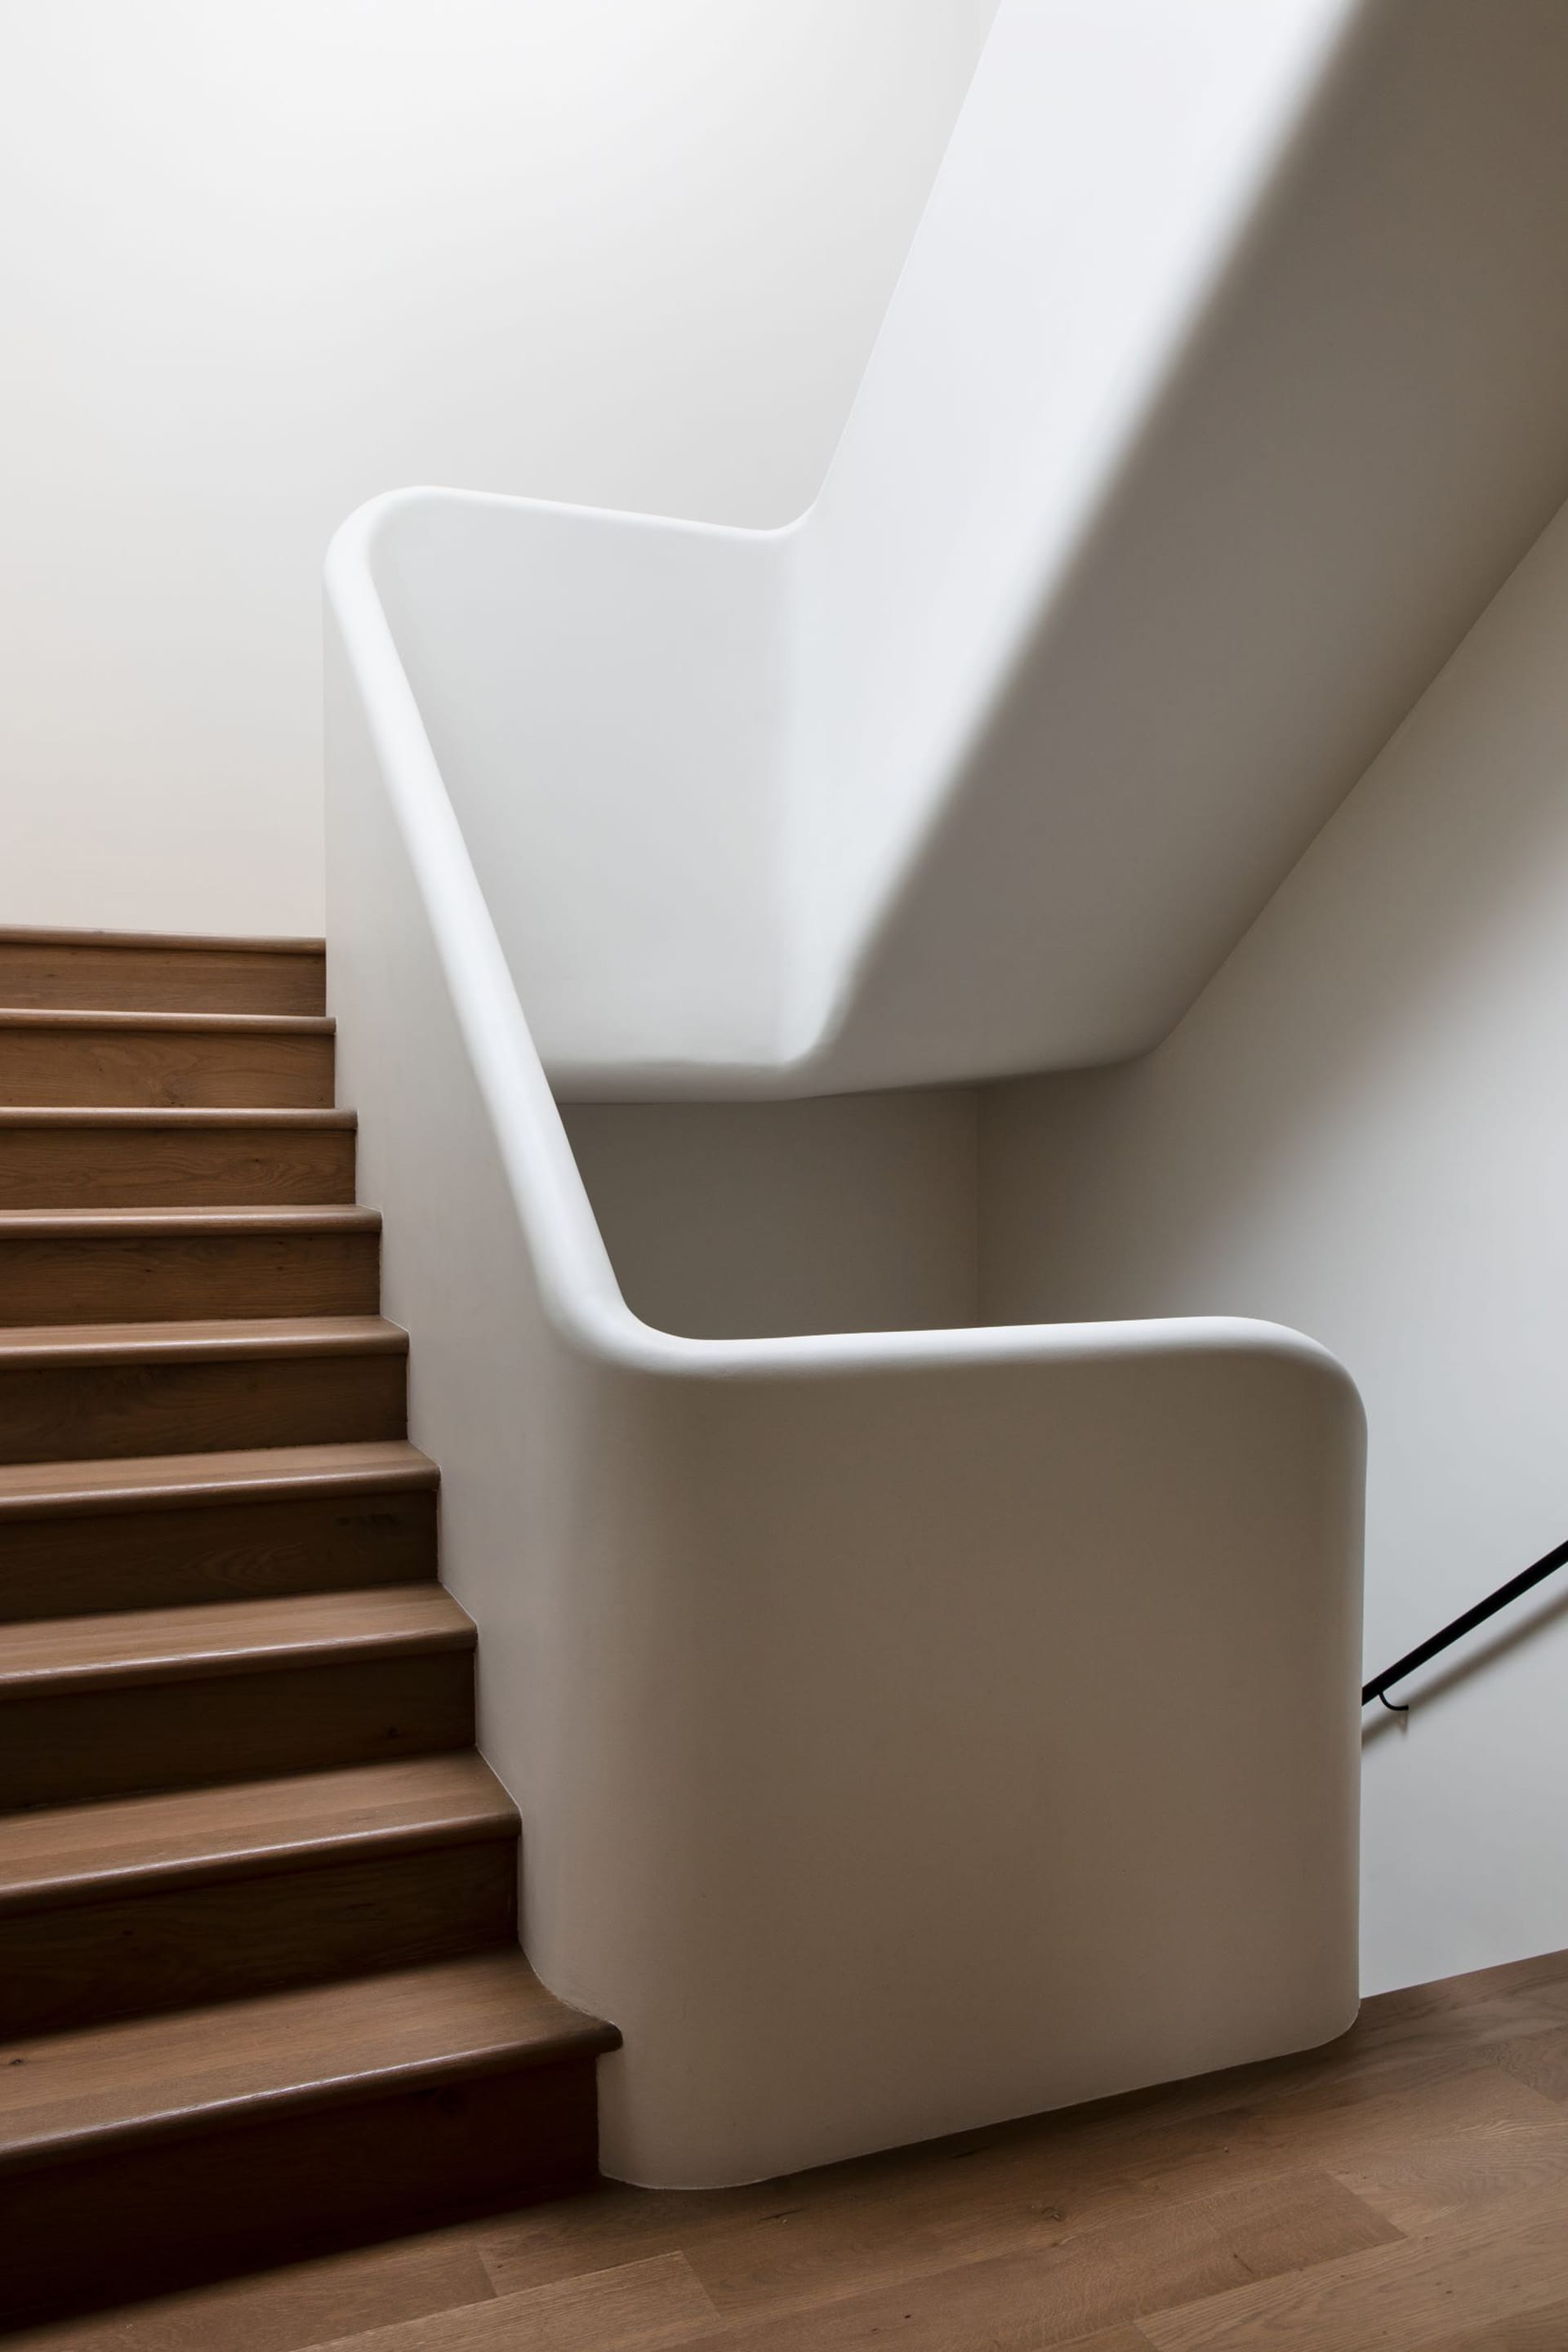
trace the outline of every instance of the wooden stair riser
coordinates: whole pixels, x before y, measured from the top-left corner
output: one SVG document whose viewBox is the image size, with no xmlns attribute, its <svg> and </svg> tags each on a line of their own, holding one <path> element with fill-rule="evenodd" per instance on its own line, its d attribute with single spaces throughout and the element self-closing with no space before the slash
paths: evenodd
<svg viewBox="0 0 1568 2352">
<path fill-rule="evenodd" d="M 402 1353 L 316 1354 L 192 1360 L 69 1363 L 57 1360 L 0 1370 L 0 1463 L 83 1459 L 400 1437 L 405 1427 L 405 1358 Z"/>
<path fill-rule="evenodd" d="M 0 1228 L 0 1325 L 14 1325 L 374 1313 L 379 1303 L 379 1232 L 281 1227 L 269 1231 L 127 1234 L 31 1235 Z"/>
<path fill-rule="evenodd" d="M 595 2064 L 592 2057 L 572 2057 L 552 2064 L 487 2069 L 397 2092 L 369 2084 L 350 2101 L 53 2162 L 0 2182 L 7 2234 L 7 2258 L 0 2267 L 0 2326 L 201 2283 L 239 2269 L 276 2263 L 582 2190 L 594 2182 L 597 2166 Z"/>
<path fill-rule="evenodd" d="M 152 1887 L 103 1899 L 0 1914 L 0 2035 L 21 2038 L 129 2016 L 180 2009 L 516 1945 L 517 1843 L 515 1823 L 481 1841 L 296 1861 L 281 1868 L 199 1882 L 175 1875 Z"/>
<path fill-rule="evenodd" d="M 194 948 L 157 943 L 121 943 L 44 933 L 0 938 L 0 1005 L 27 1008 L 319 1015 L 325 1010 L 325 965 L 323 950 L 310 943 L 281 950 L 213 944 Z"/>
<path fill-rule="evenodd" d="M 0 1622 L 312 1592 L 374 1588 L 431 1580 L 436 1575 L 437 1498 L 434 1489 L 404 1487 L 379 1494 L 305 1494 L 233 1504 L 17 1518 L 0 1513 Z"/>
<path fill-rule="evenodd" d="M 159 1208 L 346 1203 L 354 1200 L 354 1135 L 352 1126 L 262 1123 L 116 1124 L 26 1122 L 9 1125 L 0 1118 L 0 1209 Z"/>
<path fill-rule="evenodd" d="M 405 1442 L 406 1339 L 377 1316 L 379 1223 L 322 1213 L 354 1202 L 354 1123 L 332 1109 L 333 1056 L 320 948 L 0 933 L 0 2329 L 587 2188 L 596 2176 L 595 2057 L 618 2037 L 551 1998 L 517 1951 L 518 1820 L 474 1750 L 474 1628 L 435 1580 L 437 1507 L 434 1466 Z"/>
<path fill-rule="evenodd" d="M 442 1752 L 471 1746 L 474 1737 L 473 1657 L 468 1650 L 440 1650 L 108 1685 L 63 1685 L 0 1699 L 0 1803 L 8 1809 L 73 1803 L 137 1792 L 264 1778 Z"/>
<path fill-rule="evenodd" d="M 0 1105 L 45 1107 L 331 1108 L 333 1100 L 333 1039 L 330 1033 L 105 1027 L 17 1025 L 0 1017 Z"/>
</svg>

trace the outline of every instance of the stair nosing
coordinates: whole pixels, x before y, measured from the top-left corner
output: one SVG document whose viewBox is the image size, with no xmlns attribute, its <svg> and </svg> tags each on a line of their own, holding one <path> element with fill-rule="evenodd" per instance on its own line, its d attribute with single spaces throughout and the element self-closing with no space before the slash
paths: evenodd
<svg viewBox="0 0 1568 2352">
<path fill-rule="evenodd" d="M 278 1014 L 246 1013 L 204 1013 L 154 1009 L 9 1006 L 0 1003 L 0 1029 L 125 1033 L 268 1035 L 331 1038 L 335 1034 L 335 1020 L 330 1015 Z"/>
<path fill-rule="evenodd" d="M 327 1442 L 317 1447 L 230 1449 L 207 1454 L 97 1457 L 0 1467 L 0 1520 L 79 1516 L 117 1515 L 125 1511 L 197 1508 L 325 1493 L 351 1494 L 436 1489 L 439 1484 L 438 1466 L 405 1439 Z M 339 1452 L 348 1443 L 380 1457 L 350 1465 L 307 1465 L 294 1468 L 225 1473 L 218 1465 L 232 1462 L 264 1463 L 269 1454 L 297 1455 Z M 135 1464 L 168 1465 L 167 1477 L 128 1484 L 85 1484 L 69 1474 L 110 1470 L 121 1477 Z M 10 1493 L 4 1485 L 8 1474 L 29 1472 L 59 1474 L 57 1486 Z"/>
<path fill-rule="evenodd" d="M 600 2054 L 621 2046 L 618 2030 L 554 2000 L 518 1952 L 518 1973 L 576 2023 L 526 2039 L 495 2034 L 452 2052 L 436 2051 L 301 2082 L 254 2086 L 163 2109 L 152 2106 L 156 2088 L 149 2084 L 143 2112 L 82 2121 L 0 2142 L 0 2176 L 22 2174 L 92 2153 L 105 2153 L 165 2139 L 215 2134 L 242 2117 L 258 2121 L 277 2116 L 369 2101 L 425 2083 L 458 2081 L 490 2073 L 528 2071 Z M 304 2006 L 311 1993 L 340 1995 L 371 1982 L 382 1992 L 398 1977 L 438 1982 L 475 1965 L 472 1960 L 457 1960 L 375 1977 L 339 1979 L 325 1987 L 305 1989 L 292 1998 Z M 241 2001 L 214 2005 L 208 2012 L 216 2020 L 250 2005 Z M 26 2043 L 0 2044 L 0 2066 L 11 2063 Z M 109 2040 L 115 2028 L 79 2028 L 81 2036 Z M 42 2038 L 56 2045 L 75 2037 L 54 2035 Z M 200 2012 L 174 2012 L 187 2019 Z"/>
<path fill-rule="evenodd" d="M 184 1321 L 0 1327 L 0 1376 L 47 1367 L 255 1360 L 275 1357 L 407 1355 L 408 1332 L 380 1315 L 327 1317 L 187 1318 Z"/>
<path fill-rule="evenodd" d="M 0 1921 L 39 1912 L 86 1908 L 101 1902 L 151 1898 L 163 1887 L 220 1885 L 331 1867 L 344 1861 L 516 1841 L 521 1827 L 517 1807 L 475 1750 L 469 1750 L 495 1793 L 482 1807 L 478 1790 L 467 1810 L 453 1809 L 446 1818 L 401 1822 L 395 1817 L 331 1832 L 303 1833 L 290 1841 L 232 1845 L 184 1854 L 168 1854 L 108 1867 L 84 1860 L 77 1866 L 0 1885 Z M 173 1804 L 199 1807 L 204 1800 L 216 1802 L 235 1785 L 220 1782 L 208 1787 L 30 1811 L 25 1818 L 33 1823 L 51 1812 L 110 1812 Z M 407 1762 L 287 1776 L 260 1785 L 284 1788 L 290 1782 L 359 1778 L 370 1784 L 377 1772 L 408 1772 Z M 415 1762 L 434 1765 L 447 1760 L 444 1754 Z M 0 1853 L 6 1819 L 0 1815 Z"/>
<path fill-rule="evenodd" d="M 357 1203 L 281 1203 L 273 1205 L 233 1204 L 61 1209 L 46 1208 L 0 1208 L 0 1242 L 35 1238 L 92 1238 L 116 1236 L 271 1233 L 277 1231 L 381 1232 L 381 1212 Z"/>
<path fill-rule="evenodd" d="M 197 1128 L 298 1128 L 354 1129 L 358 1116 L 351 1110 L 291 1107 L 68 1106 L 0 1105 L 0 1129 L 58 1126 L 80 1127 L 171 1128 L 177 1130 Z"/>
<path fill-rule="evenodd" d="M 115 1652 L 17 1665 L 14 1656 L 0 1660 L 0 1706 L 94 1690 L 219 1679 L 390 1657 L 470 1653 L 477 1647 L 477 1628 L 444 1586 L 433 1579 L 428 1581 L 151 1610 L 87 1612 L 74 1618 L 26 1620 L 26 1629 L 36 1636 L 43 1627 L 68 1623 L 79 1641 L 93 1626 L 167 1627 L 169 1644 L 160 1652 Z M 391 1596 L 404 1609 L 415 1607 L 434 1592 L 441 1595 L 452 1614 L 410 1624 L 367 1622 L 341 1631 L 311 1631 L 312 1608 L 351 1612 L 378 1594 Z M 258 1612 L 276 1612 L 286 1607 L 304 1622 L 300 1632 L 247 1641 L 247 1618 Z M 177 1642 L 178 1620 L 226 1618 L 230 1631 L 226 1643 L 218 1622 L 198 1646 L 182 1649 Z"/>
<path fill-rule="evenodd" d="M 325 958 L 326 941 L 317 937 L 265 936 L 253 939 L 223 935 L 146 933 L 53 927 L 0 926 L 0 946 L 81 948 L 89 950 L 141 952 L 195 951 Z"/>
</svg>

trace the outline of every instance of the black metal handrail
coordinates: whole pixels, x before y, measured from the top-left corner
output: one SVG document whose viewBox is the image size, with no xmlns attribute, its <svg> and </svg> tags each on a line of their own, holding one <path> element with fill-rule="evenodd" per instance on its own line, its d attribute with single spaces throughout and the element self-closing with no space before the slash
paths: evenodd
<svg viewBox="0 0 1568 2352">
<path fill-rule="evenodd" d="M 1386 1690 L 1568 1563 L 1568 1541 L 1564 1542 L 1400 1659 L 1362 1688 L 1363 1706 L 1377 1698 L 1392 1712 L 1405 1713 L 1409 1708 L 1388 1700 Z"/>
</svg>

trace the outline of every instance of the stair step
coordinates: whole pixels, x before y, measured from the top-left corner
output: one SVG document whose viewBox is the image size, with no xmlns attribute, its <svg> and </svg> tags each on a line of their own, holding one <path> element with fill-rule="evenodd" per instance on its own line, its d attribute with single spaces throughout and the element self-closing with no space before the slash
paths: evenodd
<svg viewBox="0 0 1568 2352">
<path fill-rule="evenodd" d="M 195 1013 L 0 1008 L 0 1104 L 16 1106 L 328 1108 L 333 1101 L 333 1023 L 321 1016 Z"/>
<path fill-rule="evenodd" d="M 110 933 L 66 929 L 0 929 L 0 1003 L 20 1007 L 272 1013 L 311 1015 L 325 1011 L 324 943 L 310 940 L 256 940 Z"/>
<path fill-rule="evenodd" d="M 32 1463 L 0 1467 L 0 1622 L 190 1605 L 205 1601 L 380 1586 L 435 1578 L 437 1466 L 404 1439 L 119 1459 Z"/>
<path fill-rule="evenodd" d="M 0 1332 L 0 1462 L 7 1463 L 390 1438 L 404 1434 L 407 1334 L 378 1316 L 345 1316 L 15 1327 Z"/>
<path fill-rule="evenodd" d="M 436 1585 L 237 1601 L 41 1622 L 12 1627 L 0 1663 L 0 1701 L 48 1687 L 99 1688 L 263 1671 L 290 1665 L 305 1654 L 473 1648 L 473 1625 L 443 1586 Z"/>
<path fill-rule="evenodd" d="M 354 1116 L 342 1110 L 0 1108 L 0 1209 L 352 1203 L 354 1196 Z"/>
<path fill-rule="evenodd" d="M 379 1316 L 380 1217 L 354 1204 L 355 1120 L 332 1108 L 334 1045 L 320 943 L 0 931 L 0 2328 L 587 2187 L 596 2174 L 595 2059 L 619 2037 L 547 1995 L 517 1949 L 518 1813 L 473 1748 L 475 1627 L 436 1580 L 437 1471 L 405 1437 L 407 1335 Z"/>
<path fill-rule="evenodd" d="M 62 2305 L 62 2272 L 78 2307 L 283 2257 L 587 2186 L 595 2171 L 594 2060 L 617 2042 L 613 2031 L 553 2000 L 517 1953 L 499 1953 L 11 2043 L 0 2049 L 0 2172 L 9 2237 L 0 2315 L 8 2325 Z"/>
<path fill-rule="evenodd" d="M 566 2007 L 545 1990 L 520 1954 L 507 1952 L 362 1979 L 5 2044 L 0 2067 L 0 2177 L 9 2185 L 28 2171 L 89 2149 L 141 2146 L 224 2123 L 327 2105 L 357 2095 L 368 2078 L 379 2089 L 449 2081 L 493 2064 L 542 2064 L 573 2052 L 600 2053 L 618 2040 L 605 2025 Z"/>
<path fill-rule="evenodd" d="M 414 1585 L 32 1622 L 9 1628 L 0 1665 L 0 1802 L 14 1810 L 233 1780 L 270 1777 L 469 1747 L 473 1741 L 472 1623 L 439 1584 Z"/>
<path fill-rule="evenodd" d="M 0 2037 L 11 2039 L 118 2017 L 228 2000 L 333 1977 L 354 1976 L 516 1943 L 517 1814 L 504 1790 L 474 1751 L 272 1780 L 0 1816 Z"/>
<path fill-rule="evenodd" d="M 196 1209 L 0 1210 L 0 1325 L 128 1321 L 145 1317 L 237 1318 L 374 1313 L 379 1302 L 380 1215 L 349 1205 Z"/>
</svg>

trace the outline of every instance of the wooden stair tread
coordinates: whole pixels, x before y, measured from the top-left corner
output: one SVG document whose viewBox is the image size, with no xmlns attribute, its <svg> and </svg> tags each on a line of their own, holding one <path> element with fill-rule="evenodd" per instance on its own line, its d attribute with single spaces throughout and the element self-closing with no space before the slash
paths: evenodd
<svg viewBox="0 0 1568 2352">
<path fill-rule="evenodd" d="M 80 2152 L 352 2099 L 368 2093 L 596 2053 L 618 2045 L 615 2031 L 553 1999 L 518 1953 L 505 1952 L 0 2045 L 0 2172 L 21 2169 Z"/>
<path fill-rule="evenodd" d="M 153 1884 L 291 1867 L 353 1850 L 420 1847 L 517 1833 L 517 1813 L 507 1793 L 475 1750 L 255 1781 L 51 1808 L 0 1817 L 0 1916 L 19 1909 L 141 1892 Z"/>
<path fill-rule="evenodd" d="M 381 1213 L 353 1203 L 285 1204 L 271 1206 L 115 1207 L 96 1209 L 0 1208 L 0 1239 L 153 1237 L 308 1231 L 366 1233 L 381 1231 Z"/>
<path fill-rule="evenodd" d="M 276 1356 L 406 1354 L 407 1332 L 380 1316 L 337 1316 L 83 1325 L 13 1326 L 0 1331 L 0 1372 L 46 1363 L 183 1362 L 212 1359 L 233 1360 Z"/>
<path fill-rule="evenodd" d="M 188 950 L 199 953 L 232 953 L 247 955 L 325 956 L 325 940 L 316 937 L 129 933 L 93 929 L 0 926 L 0 946 L 58 947 L 99 950 L 121 949 L 132 954 Z"/>
<path fill-rule="evenodd" d="M 352 1130 L 358 1125 L 355 1112 L 338 1108 L 289 1107 L 84 1106 L 0 1106 L 0 1129 L 73 1128 L 188 1132 L 195 1129 L 325 1129 Z"/>
<path fill-rule="evenodd" d="M 321 941 L 0 928 L 0 2201 L 12 2225 L 0 2268 L 0 2326 L 275 2260 L 283 2243 L 323 2251 L 472 2210 L 580 2190 L 595 2177 L 595 2062 L 620 2035 L 550 1996 L 517 1948 L 518 1809 L 473 1747 L 475 1626 L 437 1579 L 438 1469 L 405 1437 L 407 1333 L 378 1313 L 381 1216 L 354 1202 L 355 1115 L 332 1105 L 335 1040 Z"/>
<path fill-rule="evenodd" d="M 174 1011 L 7 1006 L 0 1003 L 0 1033 L 9 1029 L 33 1031 L 101 1031 L 111 1034 L 260 1034 L 330 1036 L 335 1034 L 335 1020 L 325 1015 L 204 1013 Z"/>
<path fill-rule="evenodd" d="M 332 1659 L 472 1648 L 475 1637 L 473 1624 L 442 1585 L 433 1582 L 218 1602 L 27 1622 L 7 1627 L 0 1660 L 0 1696 L 257 1671 Z"/>
<path fill-rule="evenodd" d="M 405 1440 L 381 1440 L 160 1456 L 141 1456 L 0 1465 L 0 1520 L 145 1508 L 196 1507 L 330 1491 L 348 1494 L 410 1486 L 430 1488 L 438 1483 L 437 1466 Z"/>
</svg>

